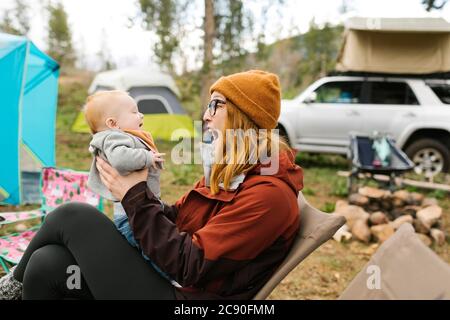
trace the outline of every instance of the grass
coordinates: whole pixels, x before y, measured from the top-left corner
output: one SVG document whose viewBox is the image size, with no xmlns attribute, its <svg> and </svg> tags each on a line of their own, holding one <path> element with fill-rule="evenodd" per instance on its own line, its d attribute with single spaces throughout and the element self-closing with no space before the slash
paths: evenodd
<svg viewBox="0 0 450 320">
<path fill-rule="evenodd" d="M 378 247 L 376 244 L 366 245 L 358 242 L 340 243 L 330 240 L 312 254 L 288 275 L 269 297 L 271 299 L 335 299 L 340 295 L 353 278 L 364 266 Z M 87 81 L 83 77 L 84 81 L 61 81 L 57 121 L 56 163 L 58 167 L 65 167 L 80 170 L 88 170 L 92 160 L 88 150 L 90 134 L 76 134 L 71 132 L 70 128 L 86 97 Z M 304 170 L 304 194 L 310 204 L 326 212 L 333 212 L 336 201 L 346 197 L 346 179 L 337 175 L 337 170 L 348 170 L 347 160 L 341 156 L 301 154 L 295 160 Z M 189 190 L 196 181 L 202 176 L 203 172 L 200 165 L 177 165 L 171 162 L 170 154 L 176 142 L 155 141 L 160 151 L 166 153 L 166 164 L 161 176 L 161 190 L 163 200 L 168 203 L 173 203 Z M 436 192 L 425 192 L 426 196 L 435 196 L 444 210 L 443 226 L 447 234 L 450 234 L 450 202 L 449 195 L 444 193 Z M 440 247 L 432 247 L 445 262 L 450 262 L 450 239 L 447 237 L 447 244 Z M 29 206 L 25 207 L 0 207 L 0 211 L 15 211 L 32 209 L 38 206 Z M 190 105 L 191 113 L 195 114 L 194 105 Z M 110 212 L 112 207 L 108 206 L 106 211 Z"/>
</svg>

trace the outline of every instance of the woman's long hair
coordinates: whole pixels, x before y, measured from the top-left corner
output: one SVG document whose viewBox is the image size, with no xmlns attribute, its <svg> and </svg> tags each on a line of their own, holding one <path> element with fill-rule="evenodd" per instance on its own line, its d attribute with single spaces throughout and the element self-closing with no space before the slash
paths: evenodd
<svg viewBox="0 0 450 320">
<path fill-rule="evenodd" d="M 232 178 L 250 170 L 260 163 L 261 158 L 272 156 L 272 142 L 278 142 L 277 147 L 279 153 L 289 149 L 287 143 L 272 130 L 259 129 L 257 125 L 245 114 L 238 109 L 232 102 L 226 101 L 227 117 L 224 130 L 217 142 L 216 157 L 215 162 L 212 167 L 210 182 L 211 193 L 215 194 L 219 192 L 219 183 L 223 182 L 225 190 L 229 188 Z M 222 153 L 220 155 L 220 149 L 222 149 Z"/>
</svg>

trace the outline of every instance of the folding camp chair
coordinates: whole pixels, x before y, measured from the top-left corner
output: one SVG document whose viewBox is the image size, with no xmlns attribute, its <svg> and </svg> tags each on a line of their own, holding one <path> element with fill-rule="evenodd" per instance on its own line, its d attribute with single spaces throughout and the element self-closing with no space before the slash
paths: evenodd
<svg viewBox="0 0 450 320">
<path fill-rule="evenodd" d="M 325 213 L 320 211 L 309 204 L 304 197 L 299 191 L 298 199 L 300 218 L 300 229 L 289 253 L 280 266 L 266 283 L 254 297 L 255 300 L 264 300 L 284 278 L 311 253 L 332 237 L 335 233 L 346 221 L 344 217 Z"/>
<path fill-rule="evenodd" d="M 103 203 L 101 197 L 97 194 L 90 190 L 87 186 L 88 173 L 74 170 L 45 167 L 42 171 L 40 182 L 42 203 L 40 209 L 26 212 L 13 212 L 1 213 L 0 216 L 5 219 L 0 223 L 0 227 L 37 218 L 41 218 L 41 223 L 46 215 L 63 203 L 74 201 L 88 203 L 103 211 Z M 9 272 L 8 264 L 17 264 L 20 260 L 27 246 L 41 225 L 39 224 L 23 232 L 15 233 L 0 237 L 0 264 L 6 272 Z"/>
<path fill-rule="evenodd" d="M 450 300 L 450 265 L 438 256 L 435 252 L 425 245 L 417 235 L 412 225 L 405 222 L 391 237 L 382 244 L 364 267 L 355 277 L 340 296 L 338 300 Z"/>
</svg>

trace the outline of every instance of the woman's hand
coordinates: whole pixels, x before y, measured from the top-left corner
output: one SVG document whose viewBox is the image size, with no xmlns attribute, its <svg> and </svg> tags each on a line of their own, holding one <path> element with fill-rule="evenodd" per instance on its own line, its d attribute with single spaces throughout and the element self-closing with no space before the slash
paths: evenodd
<svg viewBox="0 0 450 320">
<path fill-rule="evenodd" d="M 116 199 L 122 201 L 123 198 L 128 191 L 130 189 L 138 183 L 147 180 L 148 173 L 148 169 L 146 168 L 142 170 L 133 172 L 126 176 L 121 176 L 115 168 L 114 168 L 108 163 L 99 157 L 97 155 L 96 160 L 96 166 L 100 174 L 100 178 L 103 183 Z"/>
</svg>

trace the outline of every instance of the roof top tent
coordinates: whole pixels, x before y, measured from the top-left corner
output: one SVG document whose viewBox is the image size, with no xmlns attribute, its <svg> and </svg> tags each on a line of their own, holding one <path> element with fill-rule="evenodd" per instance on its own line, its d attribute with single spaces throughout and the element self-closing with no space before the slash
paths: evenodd
<svg viewBox="0 0 450 320">
<path fill-rule="evenodd" d="M 0 202 L 13 205 L 25 203 L 38 203 L 40 198 L 39 189 L 39 180 L 41 168 L 45 166 L 55 166 L 55 120 L 58 88 L 59 66 L 55 61 L 41 51 L 27 38 L 0 33 L 0 90 L 2 98 L 0 104 L 0 117 L 3 121 L 0 130 L 3 137 L 0 141 L 0 149 L 2 153 L 0 160 Z"/>
<path fill-rule="evenodd" d="M 416 75 L 445 74 L 450 72 L 450 23 L 441 18 L 361 18 L 355 17 L 347 20 L 345 26 L 344 42 L 337 60 L 336 70 L 340 72 L 359 73 L 374 73 L 406 75 Z"/>
<path fill-rule="evenodd" d="M 177 133 L 177 137 L 193 137 L 195 132 L 192 120 L 186 113 L 180 103 L 178 98 L 180 95 L 177 87 L 172 77 L 166 73 L 150 68 L 139 68 L 133 67 L 103 72 L 99 73 L 94 79 L 88 91 L 91 94 L 97 91 L 108 90 L 123 90 L 128 92 L 136 101 L 139 111 L 144 114 L 144 129 L 152 133 L 155 138 L 166 140 L 171 140 L 173 132 L 177 129 L 183 129 Z M 81 111 L 71 129 L 76 132 L 89 132 L 89 129 Z"/>
</svg>

